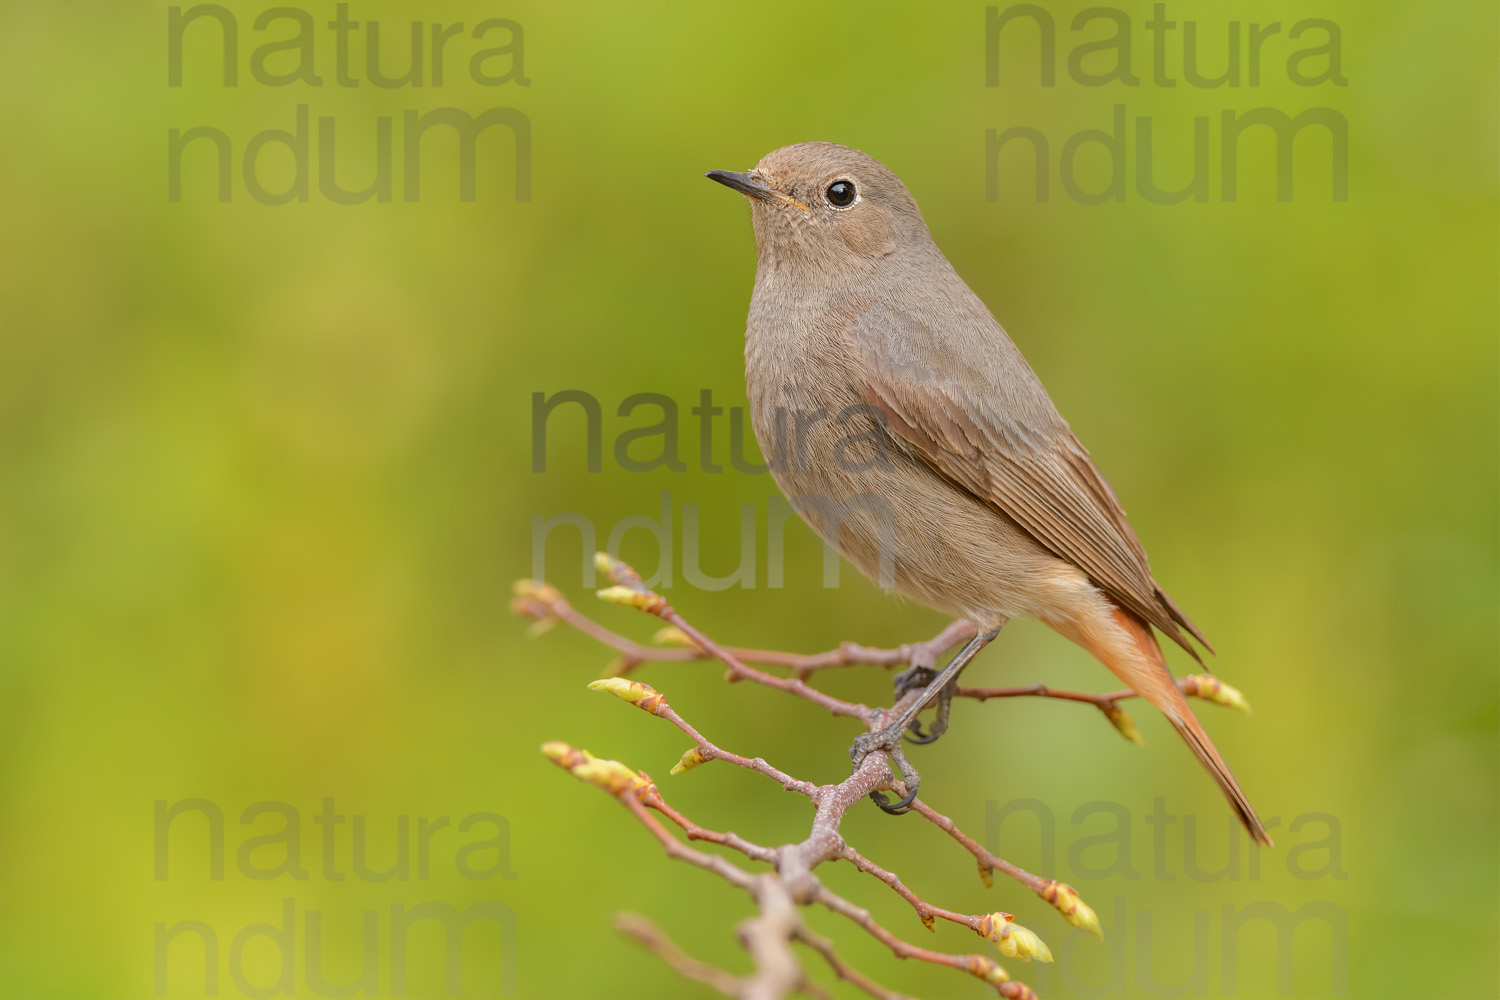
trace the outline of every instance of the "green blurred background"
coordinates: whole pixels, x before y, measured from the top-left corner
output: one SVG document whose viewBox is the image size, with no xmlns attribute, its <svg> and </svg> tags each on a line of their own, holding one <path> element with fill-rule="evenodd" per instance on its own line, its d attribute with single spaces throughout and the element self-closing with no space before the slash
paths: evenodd
<svg viewBox="0 0 1500 1000">
<path fill-rule="evenodd" d="M 701 171 L 748 167 L 780 144 L 826 138 L 868 150 L 904 177 L 947 255 L 1018 342 L 1125 501 L 1160 578 L 1221 650 L 1212 667 L 1254 702 L 1250 718 L 1206 704 L 1200 713 L 1280 842 L 1254 869 L 1220 797 L 1159 717 L 1136 710 L 1148 746 L 1131 747 L 1085 707 L 1036 700 L 960 705 L 949 737 L 915 753 L 927 799 L 1015 862 L 1073 882 L 1105 918 L 1105 943 L 1081 936 L 1013 882 L 983 888 L 968 856 L 927 824 L 855 809 L 848 838 L 934 903 L 965 912 L 1009 909 L 1068 957 L 1052 970 L 1006 963 L 1049 996 L 1164 995 L 1167 983 L 1210 996 L 1490 997 L 1497 994 L 1496 8 L 1489 2 L 1169 3 L 1167 16 L 1196 22 L 1204 72 L 1223 71 L 1229 22 L 1278 22 L 1257 87 L 1154 86 L 1147 3 L 1127 3 L 1141 85 L 1082 86 L 1068 75 L 1067 52 L 1110 28 L 1068 29 L 1082 3 L 1057 3 L 1057 85 L 1040 86 L 1035 29 L 1005 29 L 996 87 L 985 86 L 985 4 L 355 3 L 349 16 L 383 23 L 387 66 L 402 67 L 409 20 L 520 23 L 528 85 L 478 86 L 464 65 L 485 44 L 455 36 L 443 86 L 382 88 L 333 84 L 332 3 L 311 3 L 321 87 L 256 83 L 249 54 L 290 27 L 253 30 L 262 6 L 238 2 L 240 85 L 224 88 L 213 24 L 188 28 L 182 87 L 167 87 L 167 6 L 114 1 L 5 4 L 0 19 L 0 186 L 0 835 L 0 996 L 136 997 L 203 993 L 202 939 L 185 933 L 158 962 L 155 925 L 199 920 L 216 935 L 218 995 L 243 995 L 230 970 L 233 937 L 295 906 L 295 994 L 316 995 L 307 976 L 307 916 L 321 915 L 323 975 L 347 983 L 360 974 L 362 913 L 376 914 L 378 995 L 391 993 L 390 905 L 500 903 L 515 912 L 515 933 L 478 923 L 465 936 L 463 996 L 687 997 L 708 995 L 611 930 L 617 910 L 647 914 L 696 956 L 744 971 L 733 928 L 752 911 L 736 889 L 673 862 L 619 806 L 545 762 L 537 745 L 559 738 L 649 770 L 698 822 L 774 845 L 802 835 L 809 810 L 762 779 L 718 764 L 667 780 L 686 742 L 674 729 L 586 688 L 612 654 L 563 628 L 535 640 L 507 609 L 512 580 L 531 575 L 532 518 L 576 511 L 607 532 L 672 491 L 677 532 L 671 600 L 721 641 L 799 650 L 912 641 L 941 627 L 934 612 L 886 597 L 847 568 L 837 589 L 822 586 L 820 544 L 800 523 L 788 532 L 786 586 L 758 589 L 709 593 L 682 584 L 682 502 L 701 504 L 704 569 L 728 574 L 738 557 L 738 505 L 766 513 L 769 477 L 703 471 L 690 407 L 707 387 L 721 406 L 743 405 L 742 330 L 755 261 L 746 208 Z M 345 207 L 319 195 L 315 137 L 309 201 L 271 207 L 248 196 L 236 162 L 232 201 L 219 203 L 206 141 L 187 153 L 181 202 L 167 201 L 167 130 L 213 125 L 231 138 L 236 160 L 256 132 L 293 128 L 298 103 L 337 121 L 340 182 L 369 183 L 377 117 L 394 118 L 395 199 Z M 698 664 L 642 670 L 712 740 L 820 782 L 843 776 L 852 726 Z M 1078 131 L 1110 127 L 1115 103 L 1155 122 L 1160 184 L 1186 184 L 1193 117 L 1210 118 L 1210 200 L 1163 207 L 1130 191 L 1123 202 L 1085 207 L 1058 185 L 1057 150 Z M 420 201 L 402 200 L 403 111 L 520 109 L 533 129 L 530 201 L 515 200 L 512 142 L 501 127 L 480 139 L 477 199 L 458 200 L 451 139 L 432 136 Z M 1331 107 L 1348 120 L 1349 200 L 1331 199 L 1329 140 L 1315 128 L 1298 139 L 1292 201 L 1276 200 L 1270 135 L 1244 137 L 1238 202 L 1220 197 L 1220 112 Z M 976 665 L 970 682 L 1111 689 L 1106 672 L 1042 627 L 1018 622 Z M 683 472 L 626 473 L 611 455 L 617 434 L 654 418 L 614 412 L 634 392 L 666 392 L 681 403 Z M 807 918 L 880 983 L 922 996 L 985 996 L 983 984 L 951 971 L 900 961 L 852 926 L 817 911 Z M 532 392 L 592 392 L 605 408 L 604 472 L 587 473 L 581 420 L 558 413 L 545 474 L 532 473 Z M 959 953 L 990 947 L 953 925 L 930 937 L 894 893 L 838 864 L 825 877 L 905 938 Z M 296 809 L 305 878 L 249 878 L 237 860 L 247 841 L 286 824 L 240 814 L 262 800 Z M 1289 83 L 1287 28 L 1309 16 L 1337 22 L 1346 86 Z M 1024 156 L 1008 150 L 986 200 L 985 130 L 1037 127 L 1052 143 L 1052 199 L 1038 203 Z M 652 621 L 587 597 L 576 532 L 553 534 L 547 575 L 586 611 L 642 640 Z M 189 814 L 171 828 L 169 877 L 156 877 L 155 803 L 196 797 L 224 813 L 226 877 L 211 881 L 206 822 Z M 407 994 L 444 996 L 440 935 L 412 931 Z M 372 867 L 390 868 L 408 816 L 410 877 L 375 883 L 350 874 L 358 815 Z M 1265 921 L 1231 926 L 1253 904 L 1316 908 L 1287 942 Z M 458 847 L 494 838 L 494 825 L 455 830 L 476 812 L 505 816 L 511 842 L 458 868 Z M 890 679 L 877 669 L 825 676 L 830 690 L 878 702 Z M 1116 821 L 1074 810 L 1103 799 L 1125 811 L 1130 853 L 1088 843 Z M 277 979 L 277 950 L 260 936 L 238 957 L 253 987 Z M 418 817 L 450 819 L 422 879 L 415 866 Z M 1055 819 L 1050 838 L 1024 813 L 994 827 L 995 810 L 1031 798 Z M 335 882 L 322 873 L 323 799 L 336 806 Z M 291 175 L 284 151 L 267 150 L 263 178 L 274 191 Z M 652 567 L 651 538 L 632 531 L 623 554 Z M 1086 187 L 1104 184 L 1097 147 L 1078 159 Z M 253 863 L 274 869 L 286 845 L 251 850 Z M 1187 824 L 1149 824 L 1156 799 Z M 1180 80 L 1181 27 L 1166 66 Z M 713 448 L 726 462 L 727 416 Z"/>
</svg>

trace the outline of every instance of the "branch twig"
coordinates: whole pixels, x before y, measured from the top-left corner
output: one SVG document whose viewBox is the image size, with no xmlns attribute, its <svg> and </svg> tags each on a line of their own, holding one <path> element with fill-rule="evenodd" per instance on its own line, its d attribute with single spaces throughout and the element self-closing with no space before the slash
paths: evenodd
<svg viewBox="0 0 1500 1000">
<path fill-rule="evenodd" d="M 932 664 L 947 649 L 974 636 L 974 625 L 958 620 L 927 641 L 884 650 L 845 642 L 835 650 L 806 655 L 721 646 L 691 625 L 665 599 L 647 589 L 632 568 L 601 553 L 597 564 L 613 583 L 598 596 L 651 614 L 669 625 L 658 636 L 674 645 L 644 646 L 610 630 L 572 607 L 555 588 L 527 580 L 518 585 L 512 609 L 535 620 L 534 630 L 562 622 L 619 653 L 610 675 L 588 686 L 608 691 L 671 723 L 694 744 L 671 771 L 676 775 L 716 760 L 753 771 L 808 799 L 815 808 L 808 834 L 802 841 L 771 847 L 699 825 L 668 804 L 648 775 L 562 744 L 547 744 L 543 752 L 577 777 L 603 788 L 624 805 L 672 858 L 713 873 L 746 892 L 756 903 L 756 913 L 739 925 L 740 938 L 755 964 L 752 973 L 741 977 L 689 957 L 644 917 L 622 916 L 616 926 L 654 951 L 676 971 L 737 999 L 775 1000 L 797 990 L 821 999 L 829 994 L 807 977 L 790 946 L 796 941 L 818 953 L 837 976 L 879 1000 L 907 1000 L 844 963 L 830 941 L 805 927 L 798 907 L 816 904 L 855 923 L 898 956 L 964 971 L 991 984 L 1002 997 L 1034 1000 L 1034 994 L 987 955 L 952 955 L 911 944 L 876 922 L 868 911 L 824 887 L 813 872 L 825 861 L 844 860 L 883 883 L 907 902 L 930 931 L 939 919 L 966 927 L 997 945 L 1002 956 L 1051 961 L 1050 952 L 1034 933 L 1013 923 L 1008 913 L 966 914 L 931 904 L 891 872 L 846 843 L 839 830 L 846 812 L 871 792 L 906 789 L 891 773 L 890 754 L 878 749 L 869 753 L 855 772 L 838 784 L 821 786 L 798 778 L 757 757 L 746 757 L 717 746 L 671 708 L 659 691 L 625 676 L 644 663 L 715 660 L 727 667 L 726 680 L 754 682 L 821 706 L 835 716 L 855 718 L 872 731 L 921 695 L 915 689 L 887 709 L 838 699 L 809 685 L 808 679 L 821 670 L 858 665 Z M 1008 875 L 1054 906 L 1070 924 L 1099 934 L 1098 918 L 1069 885 L 1032 874 L 988 851 L 944 815 L 917 798 L 911 808 L 947 834 L 972 855 L 987 886 L 996 870 Z M 1090 694 L 1033 686 L 1004 688 L 957 688 L 958 696 L 976 700 L 1039 697 L 1093 704 L 1125 737 L 1140 742 L 1133 723 L 1118 704 L 1134 696 L 1132 691 Z M 1179 678 L 1183 693 L 1249 711 L 1242 694 L 1208 674 Z M 663 816 L 693 840 L 727 848 L 772 870 L 755 874 L 726 858 L 683 844 L 653 813 Z M 792 676 L 779 676 L 748 665 L 752 663 L 789 670 Z"/>
<path fill-rule="evenodd" d="M 725 970 L 691 958 L 654 924 L 645 918 L 634 914 L 622 913 L 616 916 L 615 925 L 617 930 L 636 940 L 653 951 L 677 972 L 687 978 L 707 984 L 725 996 L 736 997 L 741 993 L 741 980 Z"/>
</svg>

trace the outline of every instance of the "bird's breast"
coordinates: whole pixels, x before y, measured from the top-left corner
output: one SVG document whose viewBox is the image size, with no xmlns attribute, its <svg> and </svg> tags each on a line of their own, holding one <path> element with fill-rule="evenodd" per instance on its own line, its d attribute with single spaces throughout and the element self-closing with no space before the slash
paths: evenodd
<svg viewBox="0 0 1500 1000">
<path fill-rule="evenodd" d="M 808 309 L 762 303 L 751 310 L 746 349 L 748 395 L 756 438 L 776 482 L 789 502 L 817 533 L 872 580 L 947 613 L 993 623 L 1031 611 L 1027 595 L 1037 592 L 1036 577 L 1052 572 L 1059 563 L 1006 516 L 940 476 L 888 434 L 877 410 L 865 400 L 862 378 L 847 331 L 862 310 Z"/>
</svg>

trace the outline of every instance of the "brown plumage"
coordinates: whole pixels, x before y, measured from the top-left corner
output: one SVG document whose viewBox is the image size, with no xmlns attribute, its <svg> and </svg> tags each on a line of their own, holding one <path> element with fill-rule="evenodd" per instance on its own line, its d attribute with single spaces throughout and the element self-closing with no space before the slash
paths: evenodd
<svg viewBox="0 0 1500 1000">
<path fill-rule="evenodd" d="M 870 156 L 832 143 L 805 143 L 775 150 L 747 175 L 716 171 L 709 176 L 749 195 L 759 260 L 747 329 L 747 380 L 757 437 L 781 489 L 810 525 L 867 575 L 934 608 L 975 621 L 982 633 L 970 656 L 1012 616 L 1035 617 L 1085 648 L 1169 718 L 1221 788 L 1256 841 L 1270 843 L 1267 833 L 1171 678 L 1151 626 L 1198 656 L 1187 636 L 1208 643 L 1153 578 L 1146 556 L 1114 494 L 1011 340 L 934 244 L 914 200 L 894 174 Z"/>
</svg>

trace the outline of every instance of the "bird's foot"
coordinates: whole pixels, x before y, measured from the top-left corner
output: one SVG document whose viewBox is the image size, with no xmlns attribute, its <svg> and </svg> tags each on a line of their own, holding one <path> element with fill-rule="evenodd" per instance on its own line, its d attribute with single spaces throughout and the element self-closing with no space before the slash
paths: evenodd
<svg viewBox="0 0 1500 1000">
<path fill-rule="evenodd" d="M 937 697 L 937 710 L 929 732 L 923 731 L 920 721 L 914 718 L 909 725 L 907 738 L 910 743 L 923 745 L 935 742 L 948 730 L 951 704 L 957 687 L 956 680 L 944 686 Z"/>
<path fill-rule="evenodd" d="M 935 662 L 939 651 L 929 645 L 923 644 L 913 648 L 913 655 L 908 668 L 895 675 L 893 681 L 895 702 L 899 702 L 910 692 L 924 690 L 937 676 Z M 938 700 L 938 714 L 931 733 L 924 732 L 920 723 L 914 720 L 908 726 L 908 741 L 917 744 L 927 744 L 935 741 L 947 728 L 947 708 L 952 696 L 951 685 L 943 689 L 943 697 Z"/>
<path fill-rule="evenodd" d="M 914 690 L 920 690 L 926 687 L 935 677 L 936 673 L 930 664 L 925 664 L 914 662 L 907 668 L 893 676 L 894 697 L 897 702 L 908 693 Z"/>
<path fill-rule="evenodd" d="M 996 637 L 998 628 L 974 636 L 939 673 L 933 674 L 930 664 L 935 655 L 913 656 L 910 667 L 897 678 L 897 705 L 902 706 L 889 725 L 857 737 L 849 750 L 856 772 L 871 752 L 884 751 L 888 763 L 893 763 L 900 772 L 907 793 L 894 805 L 878 790 L 869 793 L 877 806 L 887 813 L 900 814 L 908 811 L 917 794 L 920 776 L 907 760 L 900 746 L 901 736 L 909 730 L 915 732 L 918 742 L 932 742 L 947 729 L 949 708 L 959 674 L 978 652 Z M 917 714 L 929 703 L 936 703 L 938 711 L 930 733 L 925 733 L 915 721 Z M 883 718 L 883 711 L 872 718 Z"/>
<path fill-rule="evenodd" d="M 899 772 L 907 790 L 907 794 L 893 805 L 883 792 L 877 790 L 870 793 L 870 797 L 881 810 L 892 815 L 899 815 L 909 811 L 911 803 L 916 797 L 920 781 L 920 775 L 907 759 L 899 744 L 904 728 L 897 726 L 891 726 L 883 729 L 862 734 L 856 737 L 849 751 L 853 765 L 853 771 L 857 771 L 871 752 L 881 750 L 886 753 L 888 762 L 894 764 Z"/>
</svg>

